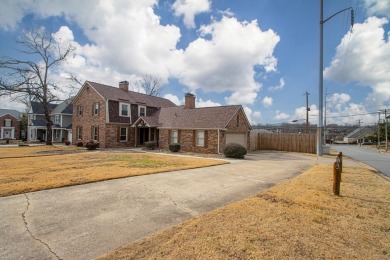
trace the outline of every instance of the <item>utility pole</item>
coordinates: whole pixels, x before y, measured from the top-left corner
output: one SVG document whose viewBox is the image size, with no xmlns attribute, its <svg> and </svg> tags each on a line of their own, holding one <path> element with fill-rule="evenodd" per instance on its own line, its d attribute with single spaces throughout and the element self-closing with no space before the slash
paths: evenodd
<svg viewBox="0 0 390 260">
<path fill-rule="evenodd" d="M 327 101 L 327 87 L 325 90 L 325 96 L 324 111 L 324 143 L 326 146 L 326 115 L 327 107 L 326 109 L 327 105 L 326 107 Z"/>
<path fill-rule="evenodd" d="M 308 106 L 308 96 L 309 94 L 306 90 L 304 95 L 306 95 L 306 133 L 309 133 L 309 127 L 308 114 L 310 110 L 310 108 Z"/>
<path fill-rule="evenodd" d="M 380 149 L 380 113 L 382 112 L 378 111 L 378 126 L 377 133 L 378 141 L 377 145 L 379 151 Z"/>
<path fill-rule="evenodd" d="M 354 15 L 352 7 L 349 7 L 342 10 L 332 15 L 328 18 L 324 20 L 323 17 L 323 0 L 320 0 L 320 44 L 319 67 L 319 105 L 318 103 L 319 112 L 317 130 L 317 144 L 316 149 L 318 157 L 323 155 L 322 143 L 323 143 L 322 131 L 323 125 L 323 24 L 338 14 L 347 10 L 352 9 L 351 12 L 351 27 L 353 27 L 354 23 Z"/>
<path fill-rule="evenodd" d="M 387 116 L 387 111 L 386 109 L 384 110 L 385 116 L 385 150 L 388 151 L 388 134 L 387 121 L 388 123 Z"/>
<path fill-rule="evenodd" d="M 359 122 L 358 123 L 360 129 L 361 127 L 362 120 L 361 119 L 359 119 L 355 121 Z"/>
</svg>

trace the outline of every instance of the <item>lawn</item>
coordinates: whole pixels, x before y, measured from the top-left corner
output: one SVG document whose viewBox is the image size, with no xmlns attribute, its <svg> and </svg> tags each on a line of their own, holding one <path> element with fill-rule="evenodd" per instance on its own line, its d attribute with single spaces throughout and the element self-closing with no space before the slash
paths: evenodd
<svg viewBox="0 0 390 260">
<path fill-rule="evenodd" d="M 78 151 L 76 150 L 70 155 L 68 148 L 48 147 L 20 147 L 15 148 L 1 148 L 0 153 L 4 156 L 6 149 L 11 149 L 12 158 L 3 157 L 0 162 L 0 196 L 6 196 L 28 192 L 94 182 L 111 179 L 149 174 L 217 165 L 227 163 L 220 160 L 216 160 L 167 156 L 144 153 L 124 152 L 104 152 L 106 151 L 74 153 Z M 61 151 L 65 148 L 65 153 Z"/>
<path fill-rule="evenodd" d="M 106 255 L 101 259 L 337 259 L 390 259 L 390 182 L 372 171 L 362 168 L 344 168 L 341 197 L 332 195 L 332 165 L 317 165 L 291 181 L 278 185 L 253 197 L 234 203 L 150 236 L 123 247 Z"/>
</svg>

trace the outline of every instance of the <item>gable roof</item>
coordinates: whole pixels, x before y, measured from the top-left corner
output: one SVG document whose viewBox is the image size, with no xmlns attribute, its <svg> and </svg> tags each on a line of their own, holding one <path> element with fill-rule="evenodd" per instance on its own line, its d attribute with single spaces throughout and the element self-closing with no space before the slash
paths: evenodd
<svg viewBox="0 0 390 260">
<path fill-rule="evenodd" d="M 142 121 L 149 127 L 158 127 L 159 115 L 161 110 L 166 109 L 164 108 L 160 108 L 162 109 L 158 110 L 155 112 L 150 116 L 142 116 L 137 119 L 136 122 L 134 122 L 133 126 L 138 126 L 141 121 L 142 123 Z"/>
<path fill-rule="evenodd" d="M 73 97 L 72 97 L 57 105 L 53 111 L 52 110 L 51 114 L 61 114 L 59 113 L 67 114 L 71 114 L 73 113 L 72 106 Z"/>
<path fill-rule="evenodd" d="M 138 104 L 153 107 L 172 107 L 176 106 L 174 103 L 167 99 L 148 95 L 132 91 L 125 91 L 117 87 L 110 86 L 102 84 L 89 81 L 86 81 L 84 85 L 87 84 L 91 86 L 99 94 L 106 100 L 122 101 L 127 102 L 134 104 Z"/>
<path fill-rule="evenodd" d="M 8 114 L 14 117 L 19 120 L 20 119 L 20 115 L 21 113 L 19 111 L 10 109 L 0 109 L 0 117 L 1 117 Z"/>
<path fill-rule="evenodd" d="M 189 129 L 225 129 L 233 117 L 243 106 L 237 105 L 233 105 L 231 106 L 226 106 L 208 107 L 200 108 L 186 109 L 182 106 L 178 107 L 162 108 L 160 112 L 158 123 L 159 128 L 166 128 Z"/>
<path fill-rule="evenodd" d="M 32 103 L 31 101 L 31 109 L 33 114 L 44 114 L 44 108 L 42 103 L 41 102 L 37 102 L 33 101 Z M 59 104 L 55 104 L 49 103 L 48 107 L 50 114 L 58 105 Z"/>
</svg>

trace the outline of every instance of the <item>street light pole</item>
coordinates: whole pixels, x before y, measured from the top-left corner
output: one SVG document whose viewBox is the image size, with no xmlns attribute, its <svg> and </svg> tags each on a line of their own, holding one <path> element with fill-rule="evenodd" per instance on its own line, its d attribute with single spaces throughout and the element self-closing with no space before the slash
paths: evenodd
<svg viewBox="0 0 390 260">
<path fill-rule="evenodd" d="M 323 155 L 322 144 L 322 132 L 323 114 L 322 116 L 323 110 L 323 22 L 323 0 L 320 0 L 320 47 L 319 68 L 319 112 L 317 130 L 317 142 L 316 151 L 318 156 L 322 156 Z"/>
<path fill-rule="evenodd" d="M 318 118 L 317 135 L 317 145 L 316 149 L 318 157 L 323 155 L 322 143 L 323 143 L 322 137 L 323 121 L 323 24 L 338 14 L 342 12 L 353 8 L 349 7 L 342 10 L 336 13 L 324 20 L 323 17 L 323 0 L 320 0 L 320 42 L 319 73 L 319 114 Z M 352 9 L 351 16 L 351 24 L 353 27 L 353 11 Z"/>
</svg>

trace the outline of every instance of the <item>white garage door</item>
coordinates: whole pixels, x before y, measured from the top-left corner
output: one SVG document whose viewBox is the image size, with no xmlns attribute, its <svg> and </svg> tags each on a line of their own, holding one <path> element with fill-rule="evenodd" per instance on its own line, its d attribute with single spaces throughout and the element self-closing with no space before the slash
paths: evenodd
<svg viewBox="0 0 390 260">
<path fill-rule="evenodd" d="M 226 136 L 226 144 L 231 143 L 236 143 L 241 145 L 245 147 L 247 147 L 246 136 L 246 134 L 231 133 L 227 133 Z"/>
</svg>

